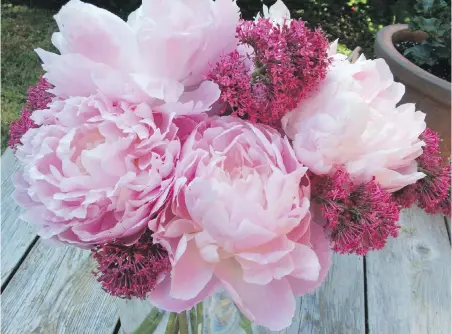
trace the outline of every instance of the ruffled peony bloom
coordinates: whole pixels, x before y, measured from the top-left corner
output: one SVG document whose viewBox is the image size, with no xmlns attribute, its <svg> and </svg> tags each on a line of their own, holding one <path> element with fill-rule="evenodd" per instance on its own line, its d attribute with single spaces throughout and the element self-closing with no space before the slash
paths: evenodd
<svg viewBox="0 0 452 334">
<path fill-rule="evenodd" d="M 283 130 L 293 141 L 293 145 L 297 158 L 313 172 L 320 175 L 326 174 L 331 175 L 339 168 L 345 168 L 355 182 L 368 182 L 374 177 L 383 188 L 391 192 L 413 183 L 426 175 L 417 171 L 416 159 L 422 152 L 423 141 L 418 138 L 426 127 L 424 113 L 415 110 L 414 104 L 406 104 L 395 107 L 404 93 L 404 85 L 395 82 L 388 66 L 383 59 L 364 60 L 351 64 L 347 61 L 335 61 L 329 71 L 319 90 L 306 99 L 294 110 L 283 118 Z"/>
<path fill-rule="evenodd" d="M 241 311 L 251 320 L 272 330 L 279 330 L 289 326 L 295 311 L 295 296 L 313 291 L 325 277 L 330 264 L 330 248 L 321 227 L 311 222 L 309 207 L 310 186 L 305 167 L 298 163 L 287 139 L 283 139 L 277 131 L 229 116 L 209 119 L 202 123 L 189 137 L 182 148 L 181 159 L 177 166 L 174 190 L 171 201 L 150 225 L 151 230 L 155 231 L 154 239 L 167 249 L 172 263 L 172 273 L 150 295 L 151 302 L 159 307 L 176 312 L 189 308 L 213 292 L 219 285 L 225 288 Z"/>
<path fill-rule="evenodd" d="M 16 155 L 23 165 L 23 172 L 17 174 L 15 198 L 26 210 L 24 219 L 40 227 L 39 234 L 44 237 L 83 246 L 105 243 L 118 238 L 131 242 L 136 241 L 145 229 L 153 214 L 163 205 L 172 184 L 175 165 L 180 153 L 181 141 L 177 135 L 191 132 L 196 123 L 182 118 L 174 120 L 175 114 L 153 112 L 147 104 L 134 104 L 114 102 L 100 95 L 88 97 L 75 97 L 62 101 L 54 101 L 47 110 L 35 111 L 32 115 L 33 120 L 42 127 L 29 130 L 22 138 L 23 145 L 17 149 Z"/>
<path fill-rule="evenodd" d="M 197 0 L 188 2 L 180 0 L 165 1 L 157 0 L 144 0 L 142 6 L 130 15 L 127 22 L 105 10 L 78 0 L 70 0 L 55 17 L 60 30 L 52 36 L 52 42 L 62 55 L 58 55 L 40 49 L 36 50 L 43 62 L 43 68 L 47 71 L 45 78 L 56 87 L 51 91 L 59 97 L 84 96 L 95 94 L 99 90 L 105 95 L 137 103 L 155 99 L 176 102 L 187 87 L 196 87 L 203 82 L 203 76 L 210 63 L 215 63 L 222 53 L 236 49 L 235 28 L 239 21 L 239 9 L 233 0 L 219 0 L 215 1 Z"/>
</svg>

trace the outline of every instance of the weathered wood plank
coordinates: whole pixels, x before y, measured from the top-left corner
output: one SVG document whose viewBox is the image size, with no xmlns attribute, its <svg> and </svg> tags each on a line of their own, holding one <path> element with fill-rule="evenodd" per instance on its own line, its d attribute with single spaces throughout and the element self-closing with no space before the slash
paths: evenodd
<svg viewBox="0 0 452 334">
<path fill-rule="evenodd" d="M 297 301 L 298 311 L 294 318 L 291 326 L 278 333 L 285 334 L 296 334 L 300 333 L 307 334 L 314 334 L 320 333 L 324 334 L 337 333 L 358 334 L 365 333 L 365 324 L 363 258 L 352 255 L 345 255 L 333 254 L 333 263 L 325 281 L 314 293 L 304 296 Z M 275 333 L 264 329 L 260 327 L 259 333 Z"/>
<path fill-rule="evenodd" d="M 103 291 L 91 273 L 94 268 L 94 264 L 89 255 L 89 251 L 67 246 L 58 247 L 47 245 L 41 240 L 39 240 L 10 282 L 2 294 L 2 333 L 6 334 L 29 333 L 53 333 L 58 334 L 87 333 L 100 334 L 105 333 L 112 334 L 118 320 L 116 300 Z"/>
<path fill-rule="evenodd" d="M 367 285 L 367 295 L 370 333 L 424 333 L 451 334 L 451 283 L 451 251 L 443 216 L 429 216 L 417 207 L 403 212 L 400 222 L 402 228 L 399 238 L 389 240 L 388 244 L 383 251 L 371 253 L 366 257 Z"/>
<path fill-rule="evenodd" d="M 11 150 L 7 149 L 1 158 L 1 239 L 1 286 L 9 279 L 13 271 L 17 266 L 27 250 L 36 238 L 36 234 L 33 227 L 19 219 L 20 211 L 18 206 L 11 197 L 14 188 L 11 177 L 20 168 Z"/>
</svg>

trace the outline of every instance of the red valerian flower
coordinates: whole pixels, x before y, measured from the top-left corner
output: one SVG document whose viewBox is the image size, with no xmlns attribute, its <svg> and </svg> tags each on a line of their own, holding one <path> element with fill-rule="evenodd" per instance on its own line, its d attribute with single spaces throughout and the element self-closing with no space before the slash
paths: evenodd
<svg viewBox="0 0 452 334">
<path fill-rule="evenodd" d="M 417 159 L 419 171 L 423 172 L 426 176 L 415 183 L 404 188 L 394 193 L 394 198 L 400 206 L 406 208 L 412 206 L 416 201 L 418 206 L 430 214 L 437 214 L 439 213 L 450 216 L 451 214 L 451 206 L 450 202 L 451 196 L 451 169 L 450 162 L 444 163 L 442 156 L 440 154 L 439 144 L 441 140 L 438 134 L 434 131 L 427 128 L 420 137 L 425 143 L 422 155 Z"/>
<path fill-rule="evenodd" d="M 115 241 L 96 246 L 91 250 L 93 258 L 98 262 L 98 271 L 94 273 L 98 278 L 97 279 L 102 285 L 103 289 L 112 295 L 126 299 L 130 299 L 134 297 L 142 299 L 146 298 L 147 294 L 153 290 L 158 283 L 158 279 L 163 278 L 164 275 L 170 272 L 171 266 L 167 252 L 158 244 L 154 244 L 151 231 L 147 230 L 135 244 L 128 246 Z"/>
<path fill-rule="evenodd" d="M 39 81 L 33 86 L 30 86 L 27 92 L 27 106 L 29 110 L 33 111 L 35 110 L 46 109 L 48 104 L 49 104 L 54 96 L 53 94 L 48 92 L 49 88 L 50 89 L 54 87 L 44 78 L 40 77 Z"/>
<path fill-rule="evenodd" d="M 31 128 L 36 128 L 37 126 L 31 118 L 32 112 L 36 110 L 45 109 L 52 99 L 55 96 L 47 91 L 53 87 L 47 80 L 41 77 L 35 85 L 29 87 L 26 105 L 22 111 L 19 119 L 15 120 L 10 123 L 8 145 L 11 149 L 15 150 L 17 146 L 21 143 L 22 136 Z"/>
<path fill-rule="evenodd" d="M 21 139 L 24 134 L 31 128 L 36 128 L 37 126 L 34 121 L 30 118 L 32 113 L 25 107 L 19 118 L 20 119 L 15 120 L 10 123 L 9 134 L 8 145 L 11 149 L 15 150 L 17 145 L 21 144 Z"/>
<path fill-rule="evenodd" d="M 320 81 L 325 78 L 329 63 L 327 50 L 329 45 L 327 39 L 320 30 L 311 31 L 302 21 L 293 20 L 275 25 L 268 19 L 261 18 L 256 21 L 243 21 L 237 28 L 237 37 L 241 45 L 251 51 L 240 54 L 236 51 L 227 55 L 213 67 L 207 77 L 219 85 L 222 92 L 220 99 L 231 106 L 233 115 L 248 119 L 253 122 L 260 122 L 278 128 L 283 115 L 296 107 L 300 100 L 317 87 Z M 249 63 L 254 64 L 250 68 Z"/>
<path fill-rule="evenodd" d="M 393 200 L 390 193 L 385 190 L 373 180 L 366 183 L 354 184 L 351 180 L 349 174 L 342 170 L 337 170 L 333 176 L 311 176 L 311 180 L 313 195 L 313 200 L 320 204 L 323 215 L 326 220 L 325 230 L 333 244 L 333 250 L 340 253 L 353 253 L 364 256 L 368 251 L 382 249 L 385 245 L 389 236 L 397 237 L 400 226 L 397 225 L 400 211 L 398 206 Z"/>
</svg>

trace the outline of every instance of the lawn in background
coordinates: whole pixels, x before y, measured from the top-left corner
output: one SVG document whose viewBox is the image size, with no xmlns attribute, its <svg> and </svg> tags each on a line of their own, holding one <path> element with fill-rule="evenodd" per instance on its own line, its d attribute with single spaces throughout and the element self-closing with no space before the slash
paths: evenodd
<svg viewBox="0 0 452 334">
<path fill-rule="evenodd" d="M 1 143 L 2 154 L 7 145 L 8 125 L 10 121 L 18 118 L 22 107 L 26 100 L 26 93 L 29 86 L 34 84 L 43 72 L 37 55 L 33 50 L 38 47 L 48 50 L 52 50 L 50 39 L 52 32 L 56 30 L 56 24 L 53 19 L 53 12 L 40 9 L 33 9 L 23 6 L 4 4 L 1 8 L 2 33 L 1 48 Z"/>
</svg>

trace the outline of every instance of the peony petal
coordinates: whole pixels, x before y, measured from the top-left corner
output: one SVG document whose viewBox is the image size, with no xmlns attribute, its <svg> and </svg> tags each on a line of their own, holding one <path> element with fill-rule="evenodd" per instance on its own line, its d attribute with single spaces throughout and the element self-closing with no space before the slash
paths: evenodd
<svg viewBox="0 0 452 334">
<path fill-rule="evenodd" d="M 282 0 L 277 0 L 269 9 L 269 17 L 271 21 L 277 24 L 281 25 L 289 20 L 290 20 L 290 12 L 289 10 Z"/>
<path fill-rule="evenodd" d="M 290 326 L 295 312 L 296 303 L 289 284 L 285 279 L 275 280 L 266 285 L 251 284 L 244 281 L 240 267 L 231 260 L 229 261 L 224 261 L 216 268 L 215 273 L 225 287 L 233 300 L 239 308 L 250 320 L 271 330 L 278 331 Z"/>
<path fill-rule="evenodd" d="M 326 238 L 322 227 L 315 223 L 311 223 L 311 238 L 312 248 L 316 255 L 320 264 L 320 271 L 317 280 L 309 280 L 301 279 L 293 277 L 287 277 L 288 282 L 289 282 L 293 292 L 296 295 L 303 295 L 314 291 L 324 280 L 326 276 L 331 265 L 331 257 L 332 253 L 328 239 Z"/>
<path fill-rule="evenodd" d="M 169 312 L 177 312 L 179 313 L 190 309 L 203 300 L 210 296 L 214 294 L 219 287 L 219 282 L 215 279 L 210 280 L 207 285 L 205 285 L 198 295 L 191 299 L 187 300 L 183 300 L 172 298 L 170 295 L 171 283 L 171 279 L 168 275 L 149 295 L 150 302 L 158 308 L 165 310 Z"/>
<path fill-rule="evenodd" d="M 59 97 L 65 98 L 73 96 L 88 96 L 96 92 L 97 88 L 91 76 L 92 73 L 99 70 L 108 71 L 106 65 L 96 63 L 79 54 L 69 54 L 60 56 L 56 54 L 48 52 L 39 48 L 34 50 L 39 56 L 43 62 L 42 68 L 47 72 L 44 76 L 48 81 L 50 83 L 55 86 L 50 92 Z"/>
<path fill-rule="evenodd" d="M 197 296 L 204 287 L 212 279 L 213 271 L 213 266 L 202 258 L 194 240 L 189 241 L 184 253 L 180 257 L 174 261 L 171 275 L 172 277 L 170 296 L 177 299 L 188 300 Z"/>
<path fill-rule="evenodd" d="M 95 62 L 104 64 L 127 71 L 132 71 L 139 68 L 140 64 L 139 60 L 138 47 L 134 32 L 125 22 L 115 15 L 106 10 L 78 0 L 71 0 L 61 8 L 61 10 L 55 15 L 55 19 L 61 31 L 53 38 L 57 42 L 55 46 L 60 48 L 61 54 L 79 54 Z"/>
</svg>

